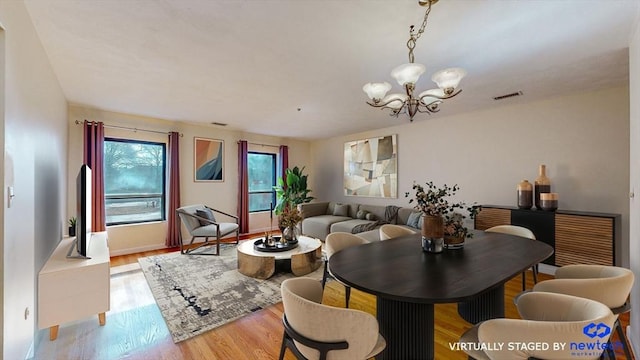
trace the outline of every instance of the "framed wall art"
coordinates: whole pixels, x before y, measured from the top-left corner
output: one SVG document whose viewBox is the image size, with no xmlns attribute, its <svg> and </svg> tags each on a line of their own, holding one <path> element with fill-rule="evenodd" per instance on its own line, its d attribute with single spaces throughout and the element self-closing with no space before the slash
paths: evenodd
<svg viewBox="0 0 640 360">
<path fill-rule="evenodd" d="M 220 182 L 224 181 L 224 141 L 220 140 L 194 137 L 194 180 L 197 182 Z"/>
<path fill-rule="evenodd" d="M 344 195 L 389 198 L 397 198 L 397 134 L 386 136 L 347 142 L 344 146 Z"/>
</svg>

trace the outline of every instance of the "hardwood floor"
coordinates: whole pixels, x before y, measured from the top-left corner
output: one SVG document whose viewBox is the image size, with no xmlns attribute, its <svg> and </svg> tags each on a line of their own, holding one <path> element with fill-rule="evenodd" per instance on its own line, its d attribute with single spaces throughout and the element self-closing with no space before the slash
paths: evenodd
<svg viewBox="0 0 640 360">
<path fill-rule="evenodd" d="M 176 344 L 172 340 L 141 271 L 128 264 L 136 264 L 138 258 L 177 250 L 167 249 L 131 255 L 113 257 L 111 263 L 113 270 L 118 270 L 111 277 L 111 310 L 107 314 L 107 321 L 104 327 L 98 326 L 97 317 L 60 326 L 58 340 L 50 342 L 47 335 L 40 336 L 35 348 L 35 359 L 182 359 L 278 359 L 283 328 L 281 322 L 283 311 L 282 302 L 201 335 Z M 436 359 L 468 359 L 463 352 L 450 350 L 449 344 L 457 342 L 461 334 L 471 326 L 458 316 L 456 304 L 439 304 L 435 306 L 436 333 Z M 521 290 L 521 277 L 517 276 L 505 285 L 506 318 L 519 318 L 512 299 Z M 330 281 L 325 289 L 323 303 L 344 307 L 344 289 L 338 282 Z M 350 303 L 351 307 L 375 314 L 375 297 L 353 289 Z M 629 315 L 625 314 L 621 318 L 624 328 L 628 323 Z M 530 271 L 527 278 L 529 282 L 528 287 L 533 286 Z M 540 280 L 552 278 L 545 274 L 540 274 Z M 624 360 L 624 355 L 620 350 L 616 358 Z M 287 352 L 285 359 L 295 359 L 291 353 Z M 612 340 L 617 341 L 617 336 Z"/>
</svg>

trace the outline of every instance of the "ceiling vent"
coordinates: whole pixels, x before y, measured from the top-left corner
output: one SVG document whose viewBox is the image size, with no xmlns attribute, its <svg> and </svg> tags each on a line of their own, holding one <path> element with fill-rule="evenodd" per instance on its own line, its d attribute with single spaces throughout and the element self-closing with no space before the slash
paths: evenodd
<svg viewBox="0 0 640 360">
<path fill-rule="evenodd" d="M 217 122 L 211 122 L 212 125 L 222 126 L 226 126 L 229 124 Z"/>
<path fill-rule="evenodd" d="M 499 96 L 494 97 L 493 99 L 497 101 L 500 100 L 502 100 L 508 98 L 524 95 L 522 91 L 518 91 L 516 92 Z"/>
</svg>

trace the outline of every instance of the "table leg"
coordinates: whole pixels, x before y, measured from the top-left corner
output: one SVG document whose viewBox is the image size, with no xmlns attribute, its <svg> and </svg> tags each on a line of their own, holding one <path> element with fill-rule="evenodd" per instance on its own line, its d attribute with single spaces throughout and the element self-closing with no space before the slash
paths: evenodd
<svg viewBox="0 0 640 360">
<path fill-rule="evenodd" d="M 380 328 L 380 332 L 385 339 L 387 344 L 386 348 L 383 352 L 381 358 L 390 360 L 405 359 L 426 359 L 430 360 L 434 359 L 434 304 L 425 304 L 401 302 L 377 297 L 377 317 Z"/>
<path fill-rule="evenodd" d="M 461 317 L 468 322 L 474 324 L 490 319 L 497 318 L 504 318 L 505 314 L 504 309 L 504 283 L 496 288 L 483 293 L 468 301 L 458 303 L 458 312 Z"/>
</svg>

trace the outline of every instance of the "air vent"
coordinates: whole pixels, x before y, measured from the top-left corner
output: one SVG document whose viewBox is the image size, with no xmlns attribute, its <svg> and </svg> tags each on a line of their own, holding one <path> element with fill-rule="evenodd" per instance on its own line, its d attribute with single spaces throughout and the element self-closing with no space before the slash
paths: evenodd
<svg viewBox="0 0 640 360">
<path fill-rule="evenodd" d="M 211 122 L 212 125 L 222 126 L 226 126 L 229 124 L 217 122 Z"/>
<path fill-rule="evenodd" d="M 500 100 L 513 97 L 519 96 L 523 95 L 522 91 L 518 91 L 516 92 L 499 96 L 494 97 L 493 99 L 497 101 L 498 100 Z"/>
</svg>

